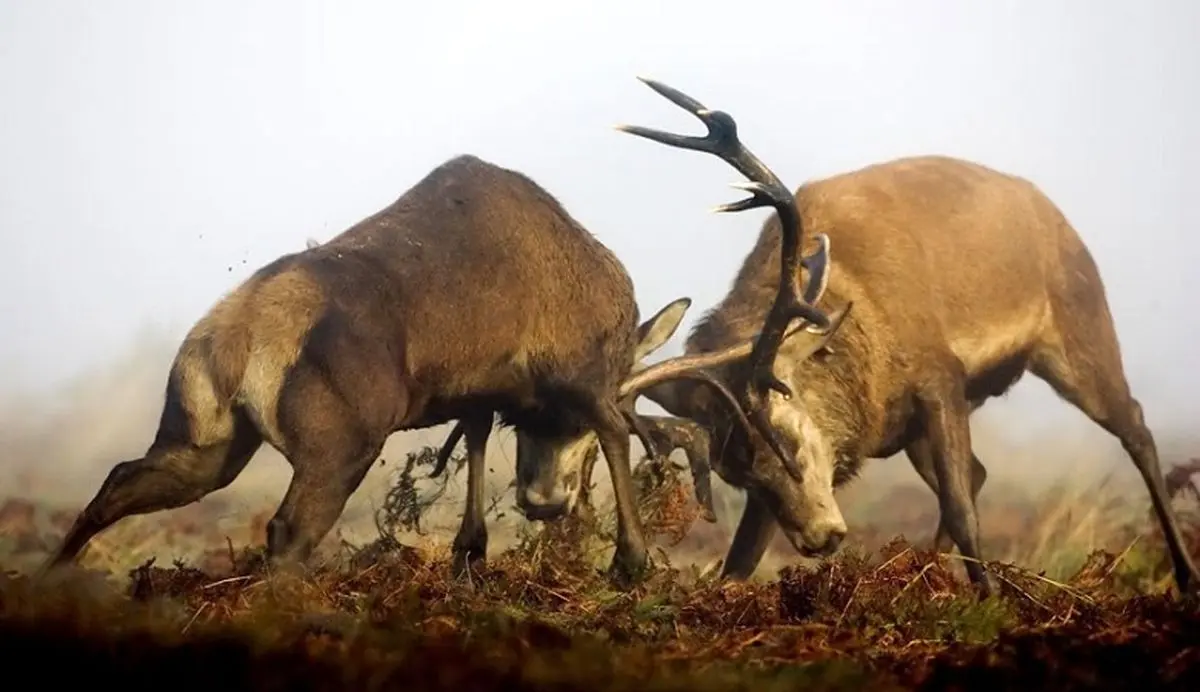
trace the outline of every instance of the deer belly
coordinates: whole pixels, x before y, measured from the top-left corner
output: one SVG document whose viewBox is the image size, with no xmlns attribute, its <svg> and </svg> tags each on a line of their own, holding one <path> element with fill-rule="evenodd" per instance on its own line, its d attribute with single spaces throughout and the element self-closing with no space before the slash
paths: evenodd
<svg viewBox="0 0 1200 692">
<path fill-rule="evenodd" d="M 1009 370 L 1015 361 L 1024 361 L 1042 334 L 1045 322 L 1045 310 L 1039 307 L 1009 315 L 1005 318 L 983 323 L 976 323 L 951 335 L 949 341 L 950 349 L 962 364 L 968 379 L 987 376 L 999 369 Z"/>
</svg>

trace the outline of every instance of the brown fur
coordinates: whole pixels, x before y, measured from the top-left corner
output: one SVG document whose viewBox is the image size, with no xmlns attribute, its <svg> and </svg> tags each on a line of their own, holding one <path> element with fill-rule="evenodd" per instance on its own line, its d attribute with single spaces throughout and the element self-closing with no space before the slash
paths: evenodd
<svg viewBox="0 0 1200 692">
<path fill-rule="evenodd" d="M 889 456 L 903 449 L 941 501 L 940 546 L 952 537 L 966 556 L 979 558 L 974 500 L 987 474 L 970 449 L 967 416 L 989 398 L 1004 394 L 1027 370 L 1048 382 L 1061 396 L 1119 438 L 1144 475 L 1173 553 L 1180 588 L 1196 584 L 1196 570 L 1183 548 L 1166 500 L 1153 439 L 1125 379 L 1116 334 L 1097 267 L 1086 247 L 1058 208 L 1027 180 L 946 156 L 904 158 L 806 184 L 795 193 L 807 238 L 806 251 L 815 248 L 814 234 L 825 233 L 831 240 L 831 268 L 824 305 L 854 304 L 848 318 L 828 343 L 829 352 L 799 364 L 788 357 L 801 346 L 785 342 L 774 370 L 794 391 L 834 451 L 836 485 L 851 478 L 865 458 Z M 714 406 L 710 391 L 673 381 L 645 393 L 673 413 L 703 422 L 713 436 L 713 465 L 729 483 L 753 490 L 725 566 L 727 576 L 748 577 L 760 560 L 795 484 L 758 440 L 747 441 Z M 742 266 L 728 295 L 695 326 L 685 346 L 688 353 L 712 352 L 755 337 L 777 292 L 780 261 L 780 217 L 772 214 Z M 724 368 L 720 377 L 734 379 L 738 362 Z M 973 579 L 982 582 L 982 570 L 968 562 Z M 947 478 L 954 486 L 939 492 L 940 478 Z"/>
<path fill-rule="evenodd" d="M 470 156 L 460 156 L 440 165 L 389 206 L 333 238 L 268 264 L 220 301 L 187 334 L 171 369 L 158 434 L 143 458 L 118 464 L 70 531 L 51 565 L 72 560 L 95 534 L 126 516 L 185 505 L 232 482 L 264 440 L 279 450 L 295 469 L 289 490 L 269 528 L 268 549 L 273 556 L 304 559 L 329 530 L 392 432 L 463 419 L 474 479 L 482 489 L 482 453 L 495 410 L 505 420 L 535 434 L 562 435 L 584 428 L 607 430 L 607 442 L 629 437 L 612 395 L 632 364 L 638 317 L 632 282 L 618 259 L 529 177 Z M 473 491 L 456 545 L 460 553 L 482 552 L 487 537 Z M 606 455 L 619 461 L 619 450 L 605 446 Z"/>
</svg>

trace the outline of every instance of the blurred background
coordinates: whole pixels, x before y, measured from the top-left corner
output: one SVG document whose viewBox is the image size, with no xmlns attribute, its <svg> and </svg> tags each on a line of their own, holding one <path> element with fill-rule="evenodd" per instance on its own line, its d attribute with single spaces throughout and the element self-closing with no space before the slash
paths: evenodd
<svg viewBox="0 0 1200 692">
<path fill-rule="evenodd" d="M 692 313 L 657 358 L 676 355 L 694 320 L 723 296 L 768 212 L 713 215 L 710 206 L 736 198 L 736 173 L 716 159 L 661 147 L 612 130 L 619 121 L 692 132 L 700 125 L 634 79 L 651 75 L 737 117 L 743 139 L 791 185 L 899 156 L 934 153 L 965 157 L 1033 180 L 1060 206 L 1090 246 L 1106 283 L 1129 378 L 1168 465 L 1200 452 L 1192 394 L 1200 385 L 1192 354 L 1200 330 L 1191 301 L 1200 288 L 1199 211 L 1192 198 L 1200 166 L 1200 6 L 1180 0 L 959 3 L 951 0 L 758 2 L 735 12 L 731 3 L 610 0 L 604 3 L 443 1 L 439 3 L 333 1 L 9 0 L 0 3 L 0 222 L 6 262 L 0 277 L 0 496 L 74 512 L 91 497 L 114 462 L 139 456 L 153 436 L 169 365 L 184 331 L 219 297 L 273 258 L 328 238 L 391 202 L 435 166 L 458 153 L 471 153 L 531 175 L 622 259 L 633 277 L 645 316 L 682 294 L 694 298 Z M 975 444 L 991 475 L 981 497 L 985 537 L 1004 542 L 1012 556 L 1030 562 L 1069 531 L 1082 548 L 1117 540 L 1107 527 L 1148 511 L 1145 490 L 1117 442 L 1030 377 L 1005 400 L 992 403 L 974 417 Z M 859 482 L 841 492 L 853 532 L 933 534 L 935 502 L 903 458 L 872 462 Z M 280 501 L 290 471 L 278 453 L 265 448 L 237 482 L 192 508 L 175 512 L 244 542 L 264 540 L 255 527 Z M 395 435 L 339 525 L 346 535 L 363 535 L 405 451 L 444 440 L 446 427 Z M 722 555 L 742 500 L 722 485 L 718 525 L 697 527 L 688 549 Z M 499 494 L 512 475 L 512 435 L 493 436 L 491 483 Z M 190 552 L 147 538 L 129 558 Z M 165 519 L 163 514 L 106 535 L 115 545 Z M 444 526 L 457 524 L 460 488 L 444 497 Z M 1107 498 L 1127 497 L 1133 502 L 1120 512 Z M 492 534 L 504 536 L 511 512 Z M 593 477 L 604 493 L 607 471 Z"/>
</svg>

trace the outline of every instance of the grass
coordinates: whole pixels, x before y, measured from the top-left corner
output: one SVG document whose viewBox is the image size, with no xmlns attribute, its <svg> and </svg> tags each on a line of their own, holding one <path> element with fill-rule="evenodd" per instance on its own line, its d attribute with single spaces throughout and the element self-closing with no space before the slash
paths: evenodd
<svg viewBox="0 0 1200 692">
<path fill-rule="evenodd" d="M 429 527 L 413 532 L 422 498 L 402 476 L 377 523 L 381 536 L 360 545 L 327 545 L 320 558 L 300 572 L 278 573 L 263 566 L 260 549 L 262 516 L 230 515 L 222 522 L 184 510 L 121 524 L 86 554 L 83 568 L 40 583 L 24 574 L 59 537 L 71 515 L 15 498 L 0 510 L 0 559 L 9 570 L 0 579 L 0 644 L 13 677 L 24 667 L 42 684 L 77 680 L 121 685 L 126 689 L 556 689 L 736 690 L 969 689 L 986 684 L 1003 689 L 1117 689 L 1132 686 L 1200 690 L 1200 606 L 1173 598 L 1161 541 L 1145 510 L 1097 490 L 1053 489 L 1024 505 L 995 507 L 985 550 L 1007 561 L 987 563 L 1000 593 L 982 602 L 962 578 L 962 557 L 935 553 L 869 525 L 858 532 L 864 539 L 829 561 L 783 567 L 775 578 L 733 584 L 716 580 L 711 558 L 729 545 L 717 526 L 701 522 L 687 483 L 671 472 L 656 480 L 645 465 L 638 474 L 647 528 L 659 541 L 647 580 L 627 592 L 614 589 L 601 570 L 611 551 L 611 518 L 602 505 L 595 521 L 570 520 L 522 533 L 464 579 L 451 579 L 445 538 Z M 164 567 L 145 557 L 173 545 L 195 558 Z M 1194 554 L 1200 553 L 1200 526 L 1183 513 Z M 405 467 L 411 471 L 429 461 L 417 453 Z M 696 542 L 696 534 L 709 536 L 706 553 Z M 1185 487 L 1186 473 L 1172 478 L 1177 490 Z M 914 518 L 932 531 L 935 517 Z"/>
</svg>

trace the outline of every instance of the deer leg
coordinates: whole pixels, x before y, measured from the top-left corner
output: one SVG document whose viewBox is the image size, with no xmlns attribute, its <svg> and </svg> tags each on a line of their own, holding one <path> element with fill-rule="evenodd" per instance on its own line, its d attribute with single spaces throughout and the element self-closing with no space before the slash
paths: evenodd
<svg viewBox="0 0 1200 692">
<path fill-rule="evenodd" d="M 920 477 L 935 494 L 939 495 L 939 487 L 930 442 L 927 437 L 921 436 L 906 448 L 906 453 L 912 465 Z M 977 455 L 972 452 L 971 463 L 971 501 L 977 508 L 977 497 L 986 480 L 987 472 Z M 953 543 L 943 514 L 939 510 L 939 520 L 933 545 L 936 551 L 946 553 L 952 549 Z"/>
<path fill-rule="evenodd" d="M 748 579 L 756 570 L 777 530 L 778 525 L 768 506 L 751 493 L 747 493 L 745 506 L 730 547 L 720 577 L 740 581 Z"/>
<path fill-rule="evenodd" d="M 452 429 L 442 446 L 439 450 L 433 470 L 432 469 L 428 477 L 432 478 L 440 476 L 445 470 L 456 446 L 463 435 L 464 425 L 460 420 Z"/>
<path fill-rule="evenodd" d="M 610 471 L 617 514 L 617 534 L 616 547 L 610 572 L 618 582 L 629 583 L 639 579 L 647 564 L 647 552 L 646 541 L 637 508 L 630 461 L 630 433 L 620 409 L 614 402 L 602 402 L 598 408 L 598 419 L 595 429 Z"/>
<path fill-rule="evenodd" d="M 279 564 L 304 563 L 336 522 L 350 497 L 360 484 L 382 449 L 381 442 L 377 444 L 359 444 L 348 446 L 321 445 L 295 452 L 289 457 L 294 469 L 290 484 L 278 510 L 267 526 L 267 553 L 272 562 Z"/>
<path fill-rule="evenodd" d="M 1031 369 L 1034 374 L 1048 383 L 1062 397 L 1119 440 L 1141 475 L 1148 491 L 1172 560 L 1176 582 L 1181 593 L 1190 593 L 1200 589 L 1200 574 L 1188 551 L 1173 513 L 1161 470 L 1154 438 L 1145 423 L 1141 406 L 1130 392 L 1114 345 L 1100 353 L 1090 353 L 1088 359 L 1072 358 L 1060 348 L 1046 348 L 1037 354 Z M 1089 344 L 1094 348 L 1101 345 L 1097 339 Z"/>
<path fill-rule="evenodd" d="M 956 359 L 946 358 L 941 372 L 929 378 L 918 393 L 918 403 L 926 421 L 926 432 L 938 487 L 939 507 L 942 519 L 951 539 L 957 544 L 963 557 L 968 558 L 965 565 L 969 578 L 980 588 L 985 596 L 991 594 L 991 586 L 981 563 L 978 518 L 973 499 L 971 478 L 972 456 L 969 421 L 971 407 L 965 397 L 961 367 Z"/>
<path fill-rule="evenodd" d="M 46 570 L 73 561 L 94 536 L 125 517 L 181 507 L 229 485 L 245 467 L 261 443 L 261 438 L 246 418 L 238 417 L 230 439 L 202 446 L 196 446 L 186 441 L 165 441 L 162 433 L 143 458 L 119 463 L 110 472 L 97 493 L 78 517 L 64 538 L 59 548 L 42 569 Z"/>
<path fill-rule="evenodd" d="M 360 352 L 346 349 L 342 341 L 314 339 L 311 335 L 306 349 L 316 357 L 305 357 L 289 372 L 278 398 L 277 417 L 284 442 L 280 449 L 294 469 L 285 497 L 267 527 L 267 557 L 274 565 L 290 567 L 306 562 L 337 521 L 351 495 L 357 490 L 381 451 L 395 420 L 401 420 L 409 398 L 404 388 L 369 387 L 369 364 L 356 369 Z"/>
<path fill-rule="evenodd" d="M 336 522 L 351 495 L 359 486 L 381 451 L 387 434 L 367 434 L 367 426 L 344 400 L 327 386 L 322 379 L 305 371 L 293 373 L 293 379 L 280 402 L 280 424 L 285 426 L 286 457 L 293 467 L 292 479 L 279 508 L 267 527 L 267 556 L 274 563 L 282 566 L 305 562 Z"/>
<path fill-rule="evenodd" d="M 462 423 L 467 450 L 468 481 L 466 505 L 461 524 L 453 543 L 453 571 L 456 576 L 464 575 L 470 566 L 480 564 L 486 557 L 488 537 L 484 512 L 484 479 L 486 446 L 491 431 L 493 419 L 490 410 L 487 415 L 464 419 Z"/>
</svg>

